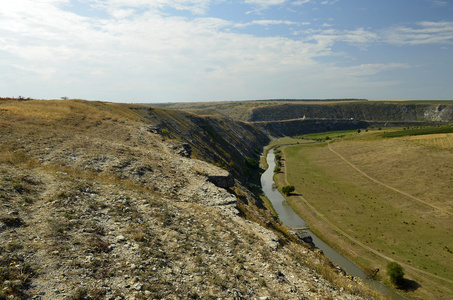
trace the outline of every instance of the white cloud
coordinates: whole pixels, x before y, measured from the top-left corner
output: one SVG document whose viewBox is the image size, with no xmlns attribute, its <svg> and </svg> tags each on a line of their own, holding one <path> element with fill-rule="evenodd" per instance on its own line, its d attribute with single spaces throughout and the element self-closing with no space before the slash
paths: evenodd
<svg viewBox="0 0 453 300">
<path fill-rule="evenodd" d="M 270 7 L 279 5 L 283 5 L 287 0 L 242 0 L 244 1 L 244 3 L 252 5 L 256 7 L 255 10 L 250 11 L 245 14 L 247 14 L 259 12 L 263 10 L 269 9 Z"/>
<path fill-rule="evenodd" d="M 226 92 L 233 86 L 241 86 L 247 81 L 273 74 L 281 66 L 288 68 L 310 64 L 314 54 L 310 53 L 303 43 L 277 37 L 269 38 L 256 37 L 245 34 L 234 34 L 221 30 L 234 25 L 224 20 L 213 18 L 198 18 L 191 21 L 180 17 L 166 17 L 149 8 L 139 13 L 132 12 L 119 17 L 117 6 L 104 7 L 116 17 L 109 19 L 92 19 L 80 16 L 62 9 L 61 4 L 68 4 L 61 1 L 48 3 L 20 0 L 12 9 L 0 9 L 0 51 L 7 60 L 0 60 L 0 69 L 12 68 L 17 72 L 26 73 L 36 84 L 35 97 L 52 89 L 57 98 L 62 95 L 72 96 L 64 88 L 81 86 L 79 98 L 106 98 L 109 90 L 116 90 L 117 94 L 110 100 L 120 99 L 137 88 L 156 97 L 176 97 L 184 90 L 189 98 L 199 93 L 200 86 L 214 86 Z M 291 22 L 270 20 L 254 22 L 259 25 L 292 24 Z M 0 76 L 0 81 L 12 79 L 14 71 Z M 97 3 L 99 10 L 106 3 Z M 136 1 L 137 6 L 144 2 Z M 238 88 L 238 93 L 245 90 Z"/>
<path fill-rule="evenodd" d="M 407 64 L 395 63 L 391 63 L 387 64 L 363 64 L 355 66 L 341 68 L 341 71 L 344 75 L 356 77 L 375 75 L 381 72 L 396 69 L 408 68 L 411 67 Z"/>
<path fill-rule="evenodd" d="M 447 1 L 435 0 L 429 0 L 429 2 L 430 2 L 432 6 L 437 7 L 443 7 L 448 6 L 448 2 Z"/>
<path fill-rule="evenodd" d="M 419 22 L 417 28 L 403 27 L 396 27 L 385 31 L 383 35 L 386 42 L 398 45 L 410 45 L 433 44 L 453 44 L 453 22 Z"/>
<path fill-rule="evenodd" d="M 331 5 L 335 4 L 339 2 L 339 0 L 325 0 L 327 1 L 322 1 L 321 4 L 326 5 Z"/>
<path fill-rule="evenodd" d="M 151 0 L 153 1 L 145 0 L 130 0 L 126 1 L 122 0 L 87 0 L 84 2 L 89 2 L 94 7 L 107 11 L 111 16 L 117 17 L 128 16 L 128 13 L 138 10 L 142 11 L 145 10 L 150 10 L 158 14 L 160 9 L 171 8 L 178 10 L 185 10 L 197 15 L 201 15 L 205 14 L 212 0 Z"/>
<path fill-rule="evenodd" d="M 284 2 L 285 4 L 286 0 L 244 0 L 244 3 L 257 5 L 266 7 L 283 4 Z"/>
<path fill-rule="evenodd" d="M 233 27 L 237 27 L 241 28 L 256 25 L 262 26 L 281 25 L 307 25 L 310 23 L 302 23 L 284 20 L 256 20 L 246 23 L 238 23 L 233 25 Z"/>
<path fill-rule="evenodd" d="M 310 30 L 300 31 L 299 34 L 305 34 L 304 40 L 315 42 L 318 44 L 323 45 L 325 49 L 330 49 L 334 43 L 341 42 L 347 43 L 362 48 L 366 47 L 370 45 L 379 39 L 378 35 L 372 32 L 366 30 L 362 28 L 359 28 L 355 30 L 340 30 L 336 29 L 314 30 Z"/>
<path fill-rule="evenodd" d="M 69 0 L 17 0 L 0 3 L 0 69 L 9 71 L 0 73 L 0 82 L 5 83 L 1 90 L 8 91 L 9 96 L 24 94 L 21 88 L 27 87 L 31 94 L 26 96 L 49 98 L 62 96 L 119 101 L 126 101 L 139 90 L 140 99 L 130 99 L 136 101 L 149 101 L 231 99 L 241 99 L 252 91 L 255 98 L 284 97 L 297 94 L 300 90 L 313 88 L 320 93 L 311 97 L 322 97 L 324 90 L 320 83 L 329 77 L 330 83 L 339 82 L 350 88 L 359 82 L 362 87 L 370 86 L 361 76 L 375 74 L 387 70 L 407 67 L 399 64 L 366 64 L 344 68 L 322 63 L 317 60 L 320 56 L 334 55 L 331 48 L 337 42 L 346 42 L 354 45 L 365 46 L 378 39 L 376 34 L 361 28 L 354 30 L 338 30 L 330 28 L 323 30 L 305 30 L 301 39 L 292 39 L 275 36 L 271 37 L 260 37 L 249 34 L 233 33 L 227 29 L 242 26 L 303 25 L 303 23 L 280 20 L 258 20 L 243 24 L 237 24 L 227 20 L 206 17 L 186 18 L 166 15 L 161 9 L 168 8 L 183 9 L 198 15 L 205 13 L 209 6 L 210 0 L 174 0 L 166 1 L 130 0 L 126 8 L 120 0 L 91 0 L 84 3 L 111 16 L 104 18 L 81 16 L 71 12 Z M 265 1 L 255 1 L 249 0 L 249 4 L 265 7 L 280 4 L 283 0 Z M 438 32 L 442 27 L 445 31 L 447 26 L 422 24 L 423 29 Z M 346 91 L 338 97 L 348 96 Z M 344 78 L 345 73 L 348 79 L 346 85 Z"/>
<path fill-rule="evenodd" d="M 290 4 L 298 6 L 308 3 L 312 2 L 310 1 L 312 0 L 296 0 L 298 1 L 294 1 Z"/>
</svg>

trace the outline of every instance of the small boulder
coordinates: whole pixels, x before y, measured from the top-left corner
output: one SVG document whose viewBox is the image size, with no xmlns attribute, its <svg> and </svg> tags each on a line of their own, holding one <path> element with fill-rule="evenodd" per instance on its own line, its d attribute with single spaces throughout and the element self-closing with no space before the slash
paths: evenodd
<svg viewBox="0 0 453 300">
<path fill-rule="evenodd" d="M 116 241 L 119 242 L 125 242 L 126 240 L 126 238 L 122 235 L 120 235 L 116 237 Z"/>
</svg>

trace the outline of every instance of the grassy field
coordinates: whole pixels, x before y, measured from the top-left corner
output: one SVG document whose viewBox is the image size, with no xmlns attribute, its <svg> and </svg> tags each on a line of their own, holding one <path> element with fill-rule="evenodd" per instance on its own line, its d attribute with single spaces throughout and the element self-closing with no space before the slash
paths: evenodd
<svg viewBox="0 0 453 300">
<path fill-rule="evenodd" d="M 395 260 L 404 267 L 410 288 L 406 292 L 407 297 L 417 299 L 451 299 L 453 295 L 453 201 L 451 197 L 453 190 L 453 134 L 420 135 L 414 136 L 409 135 L 396 138 L 382 138 L 383 132 L 370 132 L 347 136 L 330 144 L 324 143 L 290 146 L 284 147 L 285 161 L 285 174 L 280 174 L 277 179 L 280 184 L 289 183 L 296 187 L 296 194 L 287 198 L 294 209 L 307 220 L 312 229 L 330 243 L 365 269 L 378 268 L 382 270 L 379 275 L 382 280 L 386 282 L 385 267 L 388 261 Z"/>
<path fill-rule="evenodd" d="M 429 146 L 442 149 L 449 149 L 453 148 L 453 134 L 435 134 L 431 135 L 424 135 L 413 137 L 411 137 L 411 141 L 413 141 L 421 145 Z"/>
</svg>

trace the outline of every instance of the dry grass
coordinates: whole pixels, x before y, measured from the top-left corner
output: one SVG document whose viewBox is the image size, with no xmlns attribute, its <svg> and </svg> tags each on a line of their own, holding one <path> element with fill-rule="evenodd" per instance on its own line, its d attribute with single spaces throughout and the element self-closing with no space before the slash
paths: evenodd
<svg viewBox="0 0 453 300">
<path fill-rule="evenodd" d="M 137 299 L 164 298 L 224 298 L 242 295 L 245 299 L 269 294 L 278 299 L 291 299 L 295 286 L 304 293 L 306 284 L 300 278 L 310 281 L 315 268 L 340 286 L 335 290 L 326 283 L 311 282 L 316 295 L 343 295 L 338 290 L 342 284 L 341 275 L 335 275 L 331 267 L 310 251 L 295 243 L 287 228 L 278 224 L 250 192 L 239 186 L 232 189 L 240 200 L 238 207 L 247 221 L 228 211 L 205 206 L 195 201 L 185 203 L 185 193 L 199 186 L 200 173 L 192 165 L 169 153 L 160 136 L 145 130 L 144 126 L 159 124 L 165 116 L 167 130 L 175 136 L 186 133 L 192 127 L 193 139 L 204 132 L 185 115 L 168 110 L 150 109 L 135 109 L 128 105 L 70 100 L 72 101 L 0 101 L 0 177 L 0 203 L 9 209 L 0 214 L 1 229 L 0 254 L 3 258 L 0 273 L 5 282 L 0 285 L 0 297 L 19 297 L 20 293 L 27 293 L 30 298 L 43 292 L 47 298 L 58 299 L 64 291 L 68 299 L 101 299 L 105 296 L 116 298 L 130 293 L 130 288 L 138 279 L 143 285 Z M 304 268 L 293 268 L 290 255 L 299 251 L 305 262 Z M 275 276 L 277 270 L 285 273 L 288 281 Z M 269 231 L 249 221 L 253 221 L 275 231 Z M 207 191 L 206 200 L 213 196 Z M 78 289 L 82 281 L 86 285 Z"/>
<path fill-rule="evenodd" d="M 359 141 L 354 140 L 335 142 L 331 147 L 360 170 L 379 181 L 445 210 L 440 211 L 385 187 L 368 179 L 328 149 L 326 145 L 287 147 L 285 151 L 287 162 L 288 181 L 295 186 L 297 191 L 331 224 L 327 224 L 307 207 L 296 195 L 288 200 L 307 220 L 313 229 L 326 239 L 334 242 L 348 256 L 364 267 L 378 267 L 385 270 L 386 257 L 397 260 L 416 269 L 405 271 L 423 286 L 414 293 L 416 297 L 427 297 L 431 291 L 441 297 L 453 294 L 448 287 L 453 279 L 453 265 L 452 254 L 447 251 L 453 248 L 451 236 L 452 218 L 447 212 L 453 213 L 453 203 L 451 199 L 451 183 L 453 179 L 453 156 L 450 150 L 442 150 L 437 147 L 427 147 L 417 144 L 421 139 L 394 139 Z M 348 240 L 340 236 L 336 227 L 352 238 Z M 358 243 L 377 251 L 377 255 L 362 247 Z M 451 281 L 439 280 L 436 276 L 442 277 Z M 284 182 L 285 178 L 281 175 L 279 181 Z M 425 275 L 424 271 L 434 276 Z M 436 138 L 423 140 L 431 141 Z"/>
<path fill-rule="evenodd" d="M 415 142 L 421 145 L 429 146 L 441 149 L 448 149 L 453 150 L 453 134 L 449 133 L 451 134 L 440 134 L 426 135 L 416 136 L 410 137 L 410 140 Z"/>
<path fill-rule="evenodd" d="M 110 103 L 80 101 L 76 100 L 64 101 L 33 100 L 24 102 L 10 101 L 4 101 L 0 102 L 0 115 L 2 118 L 2 124 L 4 128 L 14 123 L 23 123 L 24 125 L 33 124 L 45 126 L 46 125 L 59 125 L 62 130 L 66 125 L 72 125 L 78 121 L 83 121 L 84 124 L 88 123 L 101 123 L 106 121 L 110 121 L 124 123 L 130 123 L 144 120 L 128 108 L 129 106 L 120 104 Z"/>
</svg>

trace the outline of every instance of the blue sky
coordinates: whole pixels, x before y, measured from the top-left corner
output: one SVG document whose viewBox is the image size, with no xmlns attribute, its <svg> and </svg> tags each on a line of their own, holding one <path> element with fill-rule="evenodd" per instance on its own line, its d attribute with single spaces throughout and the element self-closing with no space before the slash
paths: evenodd
<svg viewBox="0 0 453 300">
<path fill-rule="evenodd" d="M 6 1 L 0 0 L 0 97 L 29 97 L 43 99 L 57 99 L 61 97 L 120 102 L 167 102 L 265 99 L 362 98 L 377 100 L 442 100 L 453 99 L 453 0 L 252 0 L 24 0 Z"/>
</svg>

